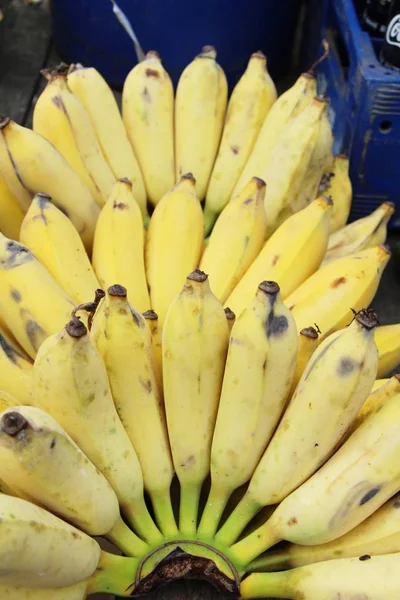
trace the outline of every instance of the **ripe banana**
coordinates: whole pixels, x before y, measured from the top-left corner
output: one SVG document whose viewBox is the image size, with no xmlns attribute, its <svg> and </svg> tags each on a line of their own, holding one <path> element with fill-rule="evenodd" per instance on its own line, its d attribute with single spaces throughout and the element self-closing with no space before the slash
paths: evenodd
<svg viewBox="0 0 400 600">
<path fill-rule="evenodd" d="M 38 98 L 34 108 L 33 117 L 33 130 L 40 134 L 53 144 L 74 170 L 88 188 L 98 204 L 102 206 L 110 195 L 115 178 L 103 154 L 96 136 L 95 130 L 90 118 L 78 96 L 74 95 L 68 87 L 66 73 L 42 71 L 48 81 L 47 85 Z"/>
<path fill-rule="evenodd" d="M 142 174 L 126 132 L 114 94 L 101 74 L 94 67 L 86 68 L 79 64 L 71 65 L 68 71 L 67 82 L 69 88 L 80 101 L 84 107 L 91 121 L 103 154 L 116 179 L 126 177 L 131 181 L 134 196 L 141 210 L 143 219 L 147 222 L 148 218 L 146 199 L 146 193 Z"/>
<path fill-rule="evenodd" d="M 8 187 L 18 197 L 25 196 L 24 209 L 28 210 L 33 193 L 42 192 L 50 195 L 55 205 L 70 218 L 81 236 L 87 250 L 91 251 L 95 225 L 99 212 L 98 208 L 89 190 L 63 157 L 50 142 L 32 130 L 23 127 L 3 116 L 0 120 L 0 170 Z"/>
<path fill-rule="evenodd" d="M 267 61 L 265 55 L 260 51 L 251 55 L 247 68 L 232 92 L 228 105 L 221 142 L 208 187 L 207 192 L 204 212 L 205 218 L 205 235 L 209 234 L 218 215 L 228 203 L 236 183 L 253 148 L 263 122 L 277 96 L 276 88 L 267 70 Z"/>
<path fill-rule="evenodd" d="M 46 588 L 68 586 L 86 579 L 92 575 L 97 567 L 100 555 L 100 548 L 95 540 L 43 509 L 25 500 L 0 493 L 0 525 L 2 542 L 0 546 L 0 585 L 8 585 Z"/>
<path fill-rule="evenodd" d="M 251 301 L 259 283 L 264 280 L 272 280 L 277 281 L 281 289 L 283 300 L 297 288 L 318 269 L 327 247 L 329 232 L 329 213 L 331 209 L 331 203 L 329 199 L 320 197 L 303 210 L 293 215 L 277 229 L 267 241 L 259 254 L 227 299 L 226 303 L 238 316 Z M 311 324 L 316 319 L 311 319 Z"/>
<path fill-rule="evenodd" d="M 175 469 L 180 483 L 180 514 L 179 531 L 185 535 L 193 535 L 196 531 L 199 502 L 202 485 L 209 473 L 211 444 L 220 395 L 229 336 L 227 321 L 222 305 L 212 293 L 206 276 L 201 270 L 196 270 L 188 276 L 182 291 L 171 305 L 164 325 L 162 341 L 164 396 L 168 430 Z"/>
<path fill-rule="evenodd" d="M 334 158 L 332 170 L 323 176 L 320 184 L 319 193 L 331 196 L 333 201 L 333 209 L 330 216 L 330 230 L 332 234 L 342 228 L 346 225 L 350 211 L 352 199 L 352 186 L 349 174 L 349 160 L 346 155 L 340 154 Z"/>
<path fill-rule="evenodd" d="M 209 242 L 203 254 L 199 267 L 208 274 L 212 291 L 223 304 L 258 255 L 264 243 L 266 228 L 266 222 L 264 208 L 265 183 L 257 178 L 252 178 L 235 200 L 227 205 L 219 217 L 211 234 Z"/>
<path fill-rule="evenodd" d="M 251 570 L 273 571 L 299 567 L 305 565 L 333 559 L 371 556 L 394 553 L 400 551 L 400 495 L 398 493 L 367 519 L 343 536 L 329 543 L 313 546 L 303 546 L 295 544 L 288 545 L 284 550 L 270 552 L 251 563 Z"/>
<path fill-rule="evenodd" d="M 232 329 L 211 453 L 211 489 L 198 531 L 200 537 L 206 540 L 213 537 L 229 497 L 234 490 L 248 481 L 272 436 L 286 405 L 296 364 L 298 338 L 294 319 L 280 298 L 279 287 L 275 282 L 267 281 L 260 284 L 255 297 L 247 309 L 242 312 Z"/>
<path fill-rule="evenodd" d="M 382 378 L 388 376 L 400 363 L 400 324 L 395 324 L 378 327 L 375 332 L 375 339 L 378 349 L 379 355 L 378 378 Z"/>
<path fill-rule="evenodd" d="M 45 268 L 25 246 L 9 239 L 0 234 L 0 312 L 6 323 L 17 340 L 30 357 L 34 358 L 42 342 L 50 335 L 54 334 L 68 319 L 75 306 L 62 289 Z M 35 289 L 41 290 L 39 295 L 31 292 Z"/>
<path fill-rule="evenodd" d="M 112 399 L 106 369 L 97 348 L 91 342 L 86 328 L 75 316 L 62 331 L 50 337 L 42 344 L 34 364 L 33 373 L 33 403 L 53 416 L 106 478 L 113 488 L 118 498 L 122 512 L 136 531 L 147 541 L 156 542 L 160 540 L 161 536 L 148 513 L 143 496 L 143 481 L 139 462 L 128 436 L 120 421 Z"/>
<path fill-rule="evenodd" d="M 351 600 L 361 599 L 380 600 L 397 600 L 400 592 L 400 586 L 397 574 L 400 566 L 400 552 L 386 555 L 370 557 L 369 554 L 355 558 L 347 558 L 323 562 L 298 568 L 291 571 L 284 571 L 280 573 L 252 573 L 241 585 L 241 598 L 263 598 L 268 597 L 292 599 L 313 600 L 330 600 L 334 599 Z"/>
<path fill-rule="evenodd" d="M 117 282 L 128 289 L 130 301 L 134 307 L 141 311 L 147 310 L 150 306 L 150 301 L 146 278 L 144 259 L 144 234 L 143 221 L 140 209 L 132 194 L 132 186 L 129 180 L 123 178 L 117 181 L 110 197 L 100 214 L 96 227 L 93 248 L 92 263 L 102 288 L 106 289 Z"/>
<path fill-rule="evenodd" d="M 114 285 L 108 288 L 106 295 L 95 314 L 91 331 L 91 337 L 103 359 L 108 373 L 111 390 L 117 411 L 140 461 L 145 487 L 150 496 L 159 526 L 164 535 L 172 536 L 178 533 L 174 517 L 170 496 L 171 483 L 174 474 L 160 388 L 158 386 L 155 374 L 150 330 L 144 317 L 128 303 L 126 288 L 120 285 Z"/>
<path fill-rule="evenodd" d="M 19 346 L 17 346 L 5 331 L 0 326 L 0 389 L 12 395 L 22 404 L 30 404 L 32 400 L 31 398 L 32 376 L 32 364 L 28 357 Z"/>
<path fill-rule="evenodd" d="M 312 275 L 285 300 L 295 319 L 299 331 L 315 320 L 321 331 L 320 341 L 331 333 L 348 325 L 353 316 L 351 309 L 358 311 L 364 307 L 368 307 L 375 295 L 383 271 L 390 257 L 390 252 L 387 246 L 377 246 L 329 263 Z"/>
<path fill-rule="evenodd" d="M 0 232 L 12 239 L 17 240 L 19 239 L 19 231 L 24 217 L 24 213 L 20 206 L 17 199 L 8 187 L 0 173 Z"/>
<path fill-rule="evenodd" d="M 296 367 L 289 396 L 290 398 L 295 391 L 302 375 L 306 368 L 313 354 L 318 347 L 319 339 L 318 340 L 319 335 L 317 331 L 314 327 L 306 327 L 299 332 L 299 340 L 297 358 Z"/>
<path fill-rule="evenodd" d="M 71 222 L 52 202 L 48 194 L 38 193 L 34 198 L 21 226 L 20 240 L 40 261 L 72 300 L 78 304 L 90 301 L 99 285 L 88 256 L 78 233 Z"/>
<path fill-rule="evenodd" d="M 278 98 L 271 108 L 263 122 L 261 129 L 251 153 L 237 182 L 232 194 L 232 199 L 236 196 L 251 178 L 255 176 L 263 178 L 264 169 L 267 164 L 278 141 L 286 125 L 291 118 L 301 113 L 312 101 L 315 96 L 317 90 L 315 77 L 309 73 L 302 73 L 293 86 Z"/>
<path fill-rule="evenodd" d="M 400 375 L 395 375 L 386 381 L 387 382 L 376 389 L 372 389 L 368 397 L 360 408 L 356 418 L 350 427 L 349 434 L 353 432 L 360 424 L 364 422 L 366 418 L 380 408 L 384 402 L 388 399 L 396 395 L 400 394 Z"/>
<path fill-rule="evenodd" d="M 179 183 L 163 197 L 156 207 L 150 222 L 146 238 L 145 255 L 146 271 L 150 291 L 151 305 L 158 315 L 159 319 L 159 327 L 162 328 L 168 308 L 171 303 L 180 292 L 185 282 L 187 275 L 197 267 L 202 252 L 204 223 L 202 209 L 196 193 L 196 181 L 191 173 L 181 177 Z"/>
<path fill-rule="evenodd" d="M 369 416 L 322 468 L 295 491 L 282 501 L 268 521 L 249 536 L 235 544 L 230 550 L 232 558 L 245 566 L 261 553 L 282 539 L 302 545 L 313 545 L 327 543 L 340 537 L 361 523 L 400 490 L 400 467 L 398 459 L 400 448 L 400 396 L 397 395 L 386 401 L 380 410 Z"/>
<path fill-rule="evenodd" d="M 201 53 L 186 67 L 180 77 L 176 91 L 175 114 L 175 124 L 176 180 L 188 172 L 193 172 L 197 182 L 198 197 L 202 200 L 205 196 L 219 146 L 224 123 L 227 100 L 227 81 L 223 70 L 216 61 L 216 49 L 211 46 L 204 46 Z M 245 183 L 252 177 L 253 172 Z"/>
<path fill-rule="evenodd" d="M 316 472 L 319 468 L 336 449 L 369 393 L 376 375 L 378 358 L 374 337 L 374 329 L 377 323 L 376 315 L 362 310 L 349 327 L 333 334 L 324 341 L 314 354 L 306 368 L 286 411 L 252 477 L 247 492 L 217 535 L 218 541 L 228 546 L 232 544 L 246 525 L 263 506 L 278 504 Z"/>
<path fill-rule="evenodd" d="M 152 51 L 147 53 L 145 59 L 134 67 L 128 75 L 124 84 L 122 100 L 122 106 L 123 120 L 130 140 L 141 168 L 149 200 L 152 205 L 156 205 L 174 184 L 175 180 L 174 133 L 174 94 L 172 82 L 167 72 L 164 68 L 157 52 Z"/>
<path fill-rule="evenodd" d="M 153 369 L 160 392 L 163 390 L 162 377 L 163 379 L 162 370 L 162 346 L 161 333 L 158 324 L 158 315 L 151 309 L 143 313 L 143 317 L 145 318 L 150 330 L 151 336 L 151 341 L 153 353 Z"/>
<path fill-rule="evenodd" d="M 374 246 L 385 243 L 387 232 L 387 224 L 394 211 L 394 204 L 390 202 L 385 202 L 374 211 L 366 217 L 357 220 L 337 231 L 332 234 L 329 239 L 327 251 L 322 264 L 324 265 L 332 260 L 355 253 Z"/>
</svg>

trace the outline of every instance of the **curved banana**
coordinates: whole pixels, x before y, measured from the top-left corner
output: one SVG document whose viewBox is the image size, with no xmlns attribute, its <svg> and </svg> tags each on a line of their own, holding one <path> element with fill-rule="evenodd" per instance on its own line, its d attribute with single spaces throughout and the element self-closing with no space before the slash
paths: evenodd
<svg viewBox="0 0 400 600">
<path fill-rule="evenodd" d="M 131 306 L 128 301 L 126 288 L 120 285 L 114 285 L 108 288 L 105 299 L 101 303 L 95 314 L 91 331 L 91 337 L 103 359 L 108 373 L 111 390 L 117 411 L 138 456 L 143 474 L 144 485 L 151 498 L 159 526 L 164 535 L 173 535 L 178 534 L 170 498 L 170 488 L 174 473 L 161 394 L 155 374 L 150 330 L 144 317 Z"/>
<path fill-rule="evenodd" d="M 174 94 L 172 82 L 167 72 L 162 65 L 160 57 L 157 52 L 152 51 L 147 53 L 145 59 L 134 67 L 127 76 L 124 84 L 122 100 L 122 107 L 123 119 L 127 133 L 141 168 L 149 201 L 154 207 L 175 183 L 174 128 Z"/>
<path fill-rule="evenodd" d="M 148 512 L 143 495 L 143 481 L 139 462 L 128 436 L 120 421 L 112 399 L 106 369 L 99 352 L 91 342 L 86 328 L 75 316 L 62 331 L 50 337 L 42 344 L 34 364 L 33 373 L 33 403 L 54 417 L 110 483 L 118 498 L 122 512 L 136 531 L 147 541 L 159 541 L 161 537 Z"/>
<path fill-rule="evenodd" d="M 258 255 L 264 243 L 266 228 L 266 222 L 264 208 L 265 183 L 257 178 L 253 178 L 236 198 L 225 207 L 218 219 L 211 234 L 209 242 L 200 261 L 200 268 L 208 274 L 212 291 L 223 304 L 228 297 Z"/>
<path fill-rule="evenodd" d="M 333 209 L 330 216 L 330 230 L 332 234 L 346 225 L 350 213 L 352 198 L 352 186 L 349 174 L 349 160 L 346 155 L 340 154 L 334 158 L 332 170 L 323 176 L 320 184 L 319 193 L 331 196 L 333 203 Z"/>
<path fill-rule="evenodd" d="M 260 284 L 254 299 L 238 318 L 232 329 L 211 453 L 211 489 L 198 531 L 200 537 L 205 540 L 213 537 L 229 497 L 234 490 L 249 480 L 273 433 L 286 406 L 296 364 L 298 338 L 294 320 L 280 298 L 279 287 L 275 282 L 266 281 Z"/>
<path fill-rule="evenodd" d="M 7 325 L 17 340 L 30 357 L 34 358 L 42 342 L 50 335 L 56 332 L 69 318 L 74 305 L 64 291 L 45 268 L 26 247 L 5 237 L 0 234 L 0 312 Z M 41 290 L 39 295 L 31 292 L 35 289 Z"/>
<path fill-rule="evenodd" d="M 16 198 L 7 185 L 0 172 L 0 232 L 12 239 L 17 240 L 19 239 L 19 232 L 24 216 L 24 212 L 21 208 L 17 198 Z"/>
<path fill-rule="evenodd" d="M 148 218 L 146 199 L 146 193 L 142 174 L 139 165 L 128 138 L 116 100 L 113 92 L 101 74 L 94 67 L 86 68 L 79 64 L 69 67 L 67 78 L 68 87 L 83 105 L 91 121 L 103 154 L 116 179 L 126 177 L 131 181 L 134 196 L 141 210 L 143 219 L 147 222 Z"/>
<path fill-rule="evenodd" d="M 182 177 L 178 184 L 160 200 L 157 205 L 150 221 L 146 238 L 145 254 L 146 272 L 150 291 L 151 305 L 158 315 L 159 319 L 159 327 L 163 326 L 167 311 L 171 303 L 180 292 L 185 282 L 186 276 L 198 266 L 202 250 L 204 222 L 202 209 L 196 193 L 196 181 L 191 173 Z"/>
<path fill-rule="evenodd" d="M 132 194 L 132 185 L 129 180 L 123 178 L 116 182 L 110 197 L 101 212 L 97 222 L 93 246 L 92 263 L 102 289 L 118 283 L 128 289 L 130 301 L 137 310 L 144 311 L 150 307 L 150 301 L 146 278 L 144 259 L 144 232 L 142 214 Z"/>
<path fill-rule="evenodd" d="M 279 541 L 285 539 L 291 542 L 303 545 L 313 545 L 331 542 L 350 531 L 372 514 L 389 499 L 400 490 L 400 468 L 398 457 L 400 450 L 400 395 L 387 399 L 380 410 L 369 416 L 332 457 L 309 479 L 282 501 L 268 521 L 254 532 L 230 548 L 232 558 L 245 566 L 261 553 Z"/>
<path fill-rule="evenodd" d="M 91 301 L 96 289 L 100 287 L 81 239 L 72 223 L 52 202 L 48 194 L 38 193 L 34 198 L 21 226 L 20 240 L 41 262 L 73 301 L 78 304 Z"/>
<path fill-rule="evenodd" d="M 360 424 L 364 422 L 366 418 L 380 408 L 384 402 L 388 399 L 396 395 L 400 394 L 400 375 L 394 375 L 383 384 L 376 389 L 372 389 L 369 395 L 361 407 L 357 415 L 355 420 L 354 420 L 348 433 L 351 434 Z"/>
<path fill-rule="evenodd" d="M 216 60 L 216 49 L 211 46 L 204 46 L 201 53 L 185 68 L 180 77 L 176 91 L 175 114 L 175 164 L 177 180 L 188 172 L 192 172 L 196 178 L 198 195 L 201 200 L 205 197 L 207 188 L 219 146 L 224 123 L 227 100 L 227 81 L 223 70 Z"/>
<path fill-rule="evenodd" d="M 232 544 L 246 525 L 263 506 L 277 504 L 286 498 L 294 490 L 310 478 L 335 450 L 367 397 L 375 379 L 378 357 L 373 333 L 377 322 L 376 315 L 361 311 L 350 326 L 329 336 L 315 352 L 302 376 L 294 394 L 265 452 L 255 470 L 245 495 L 216 537 L 218 541 L 228 546 Z"/>
<path fill-rule="evenodd" d="M 252 177 L 257 176 L 263 178 L 264 169 L 286 125 L 291 118 L 301 113 L 312 101 L 315 96 L 317 90 L 315 77 L 310 73 L 302 73 L 292 87 L 279 97 L 272 106 L 263 123 L 259 134 L 249 157 L 236 184 L 231 197 L 234 198 Z"/>
<path fill-rule="evenodd" d="M 259 254 L 227 299 L 226 303 L 238 316 L 250 302 L 259 283 L 265 280 L 272 280 L 277 281 L 281 289 L 281 294 L 284 299 L 297 288 L 318 269 L 327 247 L 329 232 L 329 213 L 331 209 L 331 202 L 328 198 L 320 197 L 303 210 L 293 215 L 277 229 L 267 241 Z M 313 318 L 310 322 L 315 322 Z"/>
<path fill-rule="evenodd" d="M 375 332 L 375 339 L 378 349 L 379 355 L 378 378 L 382 378 L 388 376 L 400 363 L 400 323 L 398 324 L 386 325 L 378 327 Z"/>
<path fill-rule="evenodd" d="M 21 404 L 31 404 L 32 400 L 31 394 L 32 384 L 32 364 L 28 357 L 22 350 L 9 336 L 0 326 L 0 390 L 10 394 L 16 398 Z"/>
<path fill-rule="evenodd" d="M 367 554 L 356 558 L 346 558 L 318 563 L 279 573 L 252 573 L 241 585 L 241 598 L 263 598 L 268 597 L 292 599 L 313 600 L 351 599 L 392 600 L 397 600 L 400 592 L 400 586 L 397 575 L 400 564 L 400 553 L 393 553 L 383 556 L 375 556 L 371 557 Z"/>
<path fill-rule="evenodd" d="M 354 318 L 351 309 L 358 311 L 364 307 L 368 307 L 375 295 L 383 271 L 390 258 L 390 250 L 385 246 L 377 246 L 329 263 L 317 271 L 290 295 L 285 300 L 295 319 L 299 331 L 315 320 L 321 331 L 321 341 L 333 332 L 344 327 Z"/>
<path fill-rule="evenodd" d="M 36 132 L 17 124 L 3 116 L 0 120 L 0 170 L 8 187 L 18 198 L 22 193 L 28 197 L 24 203 L 25 211 L 29 208 L 34 193 L 41 192 L 50 195 L 55 205 L 70 218 L 81 236 L 87 250 L 91 250 L 95 224 L 99 213 L 99 209 L 89 190 L 63 157 L 50 142 Z"/>
<path fill-rule="evenodd" d="M 37 99 L 33 113 L 33 129 L 52 143 L 79 176 L 92 194 L 99 206 L 103 205 L 110 195 L 115 178 L 103 154 L 90 118 L 78 96 L 74 95 L 68 87 L 66 73 L 55 72 L 44 72 L 48 82 L 45 88 Z"/>
<path fill-rule="evenodd" d="M 162 337 L 164 397 L 168 429 L 174 465 L 180 484 L 180 514 L 179 531 L 185 535 L 193 535 L 196 531 L 199 502 L 202 485 L 210 471 L 210 458 L 211 446 L 221 389 L 229 336 L 227 321 L 222 305 L 212 293 L 206 276 L 202 271 L 196 270 L 187 277 L 186 283 L 180 294 L 171 305 L 164 325 Z"/>
<path fill-rule="evenodd" d="M 387 224 L 389 220 L 394 212 L 394 204 L 391 202 L 385 202 L 374 211 L 366 217 L 357 220 L 337 231 L 332 234 L 329 239 L 327 251 L 322 264 L 324 265 L 332 260 L 355 253 L 374 246 L 385 243 L 387 234 Z"/>
<path fill-rule="evenodd" d="M 251 55 L 247 68 L 233 90 L 229 100 L 221 142 L 207 190 L 204 212 L 205 222 L 205 235 L 209 234 L 218 215 L 228 203 L 238 179 L 253 148 L 263 122 L 277 96 L 276 88 L 267 70 L 267 60 L 264 54 L 260 51 Z"/>
<path fill-rule="evenodd" d="M 163 387 L 162 362 L 162 345 L 161 332 L 158 323 L 158 315 L 151 309 L 143 313 L 143 316 L 148 324 L 151 335 L 151 341 L 153 353 L 153 369 L 160 392 L 162 392 Z"/>
<path fill-rule="evenodd" d="M 296 367 L 293 379 L 290 394 L 291 398 L 313 354 L 317 349 L 319 341 L 319 334 L 315 327 L 306 327 L 299 332 L 299 340 L 297 358 Z"/>
</svg>

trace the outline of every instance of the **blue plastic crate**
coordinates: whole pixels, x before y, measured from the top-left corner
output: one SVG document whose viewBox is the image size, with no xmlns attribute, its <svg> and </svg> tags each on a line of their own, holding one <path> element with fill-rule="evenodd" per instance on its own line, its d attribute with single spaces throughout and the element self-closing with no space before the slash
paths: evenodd
<svg viewBox="0 0 400 600">
<path fill-rule="evenodd" d="M 321 51 L 321 39 L 326 38 L 331 46 L 328 58 L 317 67 L 316 72 L 320 92 L 327 92 L 331 99 L 330 114 L 335 136 L 335 153 L 343 151 L 350 156 L 350 171 L 354 194 L 350 221 L 365 216 L 385 200 L 394 201 L 397 211 L 391 222 L 391 228 L 400 229 L 400 72 L 385 67 L 378 61 L 382 40 L 372 38 L 362 29 L 352 0 L 310 0 L 308 8 L 309 13 L 304 37 L 303 62 L 306 69 Z"/>
</svg>

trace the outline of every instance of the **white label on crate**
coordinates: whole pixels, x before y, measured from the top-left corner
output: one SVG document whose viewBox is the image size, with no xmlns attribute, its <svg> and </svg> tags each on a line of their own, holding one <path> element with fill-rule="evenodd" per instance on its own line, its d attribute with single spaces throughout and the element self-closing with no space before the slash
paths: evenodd
<svg viewBox="0 0 400 600">
<path fill-rule="evenodd" d="M 386 40 L 388 44 L 398 46 L 400 47 L 400 13 L 391 20 L 387 28 L 386 36 Z"/>
</svg>

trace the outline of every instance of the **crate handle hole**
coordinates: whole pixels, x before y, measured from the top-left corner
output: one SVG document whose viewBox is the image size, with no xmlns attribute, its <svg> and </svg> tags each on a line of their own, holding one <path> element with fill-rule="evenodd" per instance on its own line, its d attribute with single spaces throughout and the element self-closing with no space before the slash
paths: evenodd
<svg viewBox="0 0 400 600">
<path fill-rule="evenodd" d="M 379 131 L 383 134 L 389 134 L 392 129 L 392 121 L 388 120 L 382 120 L 380 123 L 379 127 Z"/>
</svg>

